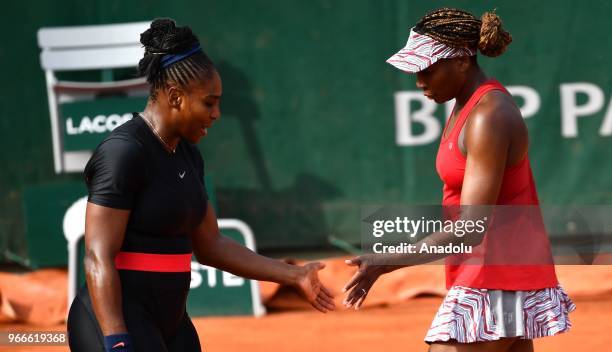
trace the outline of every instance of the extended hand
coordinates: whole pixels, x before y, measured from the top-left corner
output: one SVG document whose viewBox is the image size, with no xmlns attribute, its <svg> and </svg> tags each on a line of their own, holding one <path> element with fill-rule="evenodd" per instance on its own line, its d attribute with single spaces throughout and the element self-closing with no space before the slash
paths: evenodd
<svg viewBox="0 0 612 352">
<path fill-rule="evenodd" d="M 324 313 L 335 309 L 335 305 L 333 300 L 333 296 L 327 288 L 320 283 L 318 276 L 318 272 L 326 266 L 322 263 L 316 262 L 307 264 L 302 267 L 302 273 L 299 277 L 295 285 L 295 286 L 305 299 L 316 309 Z"/>
<path fill-rule="evenodd" d="M 358 266 L 358 270 L 344 287 L 343 292 L 350 290 L 347 296 L 343 302 L 346 308 L 354 308 L 355 310 L 359 309 L 369 292 L 372 286 L 379 276 L 387 272 L 387 267 L 382 265 L 374 265 L 374 256 L 373 254 L 359 256 L 345 261 L 346 264 L 350 266 Z"/>
</svg>

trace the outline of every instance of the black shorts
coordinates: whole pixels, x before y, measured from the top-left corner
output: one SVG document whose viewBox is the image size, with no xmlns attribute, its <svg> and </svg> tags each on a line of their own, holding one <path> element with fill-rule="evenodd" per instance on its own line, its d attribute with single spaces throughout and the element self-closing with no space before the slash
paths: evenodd
<svg viewBox="0 0 612 352">
<path fill-rule="evenodd" d="M 186 293 L 171 291 L 155 296 L 141 292 L 133 294 L 127 293 L 124 286 L 122 297 L 124 321 L 133 341 L 135 352 L 201 352 L 201 348 L 196 330 L 185 309 Z M 95 316 L 87 288 L 85 285 L 79 292 L 72 303 L 70 308 L 67 325 L 70 350 L 76 352 L 104 352 L 103 341 L 103 335 Z"/>
</svg>

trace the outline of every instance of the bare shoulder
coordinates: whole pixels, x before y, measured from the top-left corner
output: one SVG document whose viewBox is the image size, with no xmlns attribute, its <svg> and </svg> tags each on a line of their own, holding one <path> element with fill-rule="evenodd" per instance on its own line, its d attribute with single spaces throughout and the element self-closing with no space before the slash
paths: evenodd
<svg viewBox="0 0 612 352">
<path fill-rule="evenodd" d="M 523 120 L 519 109 L 510 95 L 501 91 L 495 90 L 485 94 L 472 111 L 466 127 L 468 131 L 473 130 L 484 130 L 495 135 L 507 133 L 518 128 L 522 128 Z"/>
</svg>

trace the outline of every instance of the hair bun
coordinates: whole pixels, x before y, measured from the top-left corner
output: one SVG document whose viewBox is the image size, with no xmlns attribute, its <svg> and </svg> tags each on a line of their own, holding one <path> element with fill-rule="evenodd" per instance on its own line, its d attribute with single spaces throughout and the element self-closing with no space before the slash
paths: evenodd
<svg viewBox="0 0 612 352">
<path fill-rule="evenodd" d="M 141 34 L 140 39 L 141 44 L 144 46 L 146 51 L 153 52 L 158 52 L 167 51 L 167 37 L 176 31 L 176 24 L 173 19 L 165 18 L 160 19 L 156 19 L 151 23 L 150 28 Z"/>
<path fill-rule="evenodd" d="M 200 43 L 189 27 L 185 26 L 177 27 L 175 21 L 169 18 L 160 18 L 154 20 L 148 29 L 140 35 L 140 42 L 145 48 L 145 53 L 138 66 L 138 71 L 141 76 L 146 76 L 149 82 L 153 82 L 155 78 L 161 71 L 161 60 L 163 55 L 168 54 L 175 54 L 183 52 Z"/>
<path fill-rule="evenodd" d="M 502 28 L 502 21 L 494 12 L 485 12 L 481 18 L 481 22 L 480 37 L 478 47 L 481 53 L 486 56 L 493 57 L 499 56 L 505 52 L 508 46 L 512 41 L 512 36 Z"/>
</svg>

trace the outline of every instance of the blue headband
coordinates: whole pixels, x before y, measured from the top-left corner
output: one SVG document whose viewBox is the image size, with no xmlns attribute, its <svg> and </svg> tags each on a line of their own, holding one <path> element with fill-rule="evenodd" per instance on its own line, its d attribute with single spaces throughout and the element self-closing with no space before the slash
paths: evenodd
<svg viewBox="0 0 612 352">
<path fill-rule="evenodd" d="M 161 61 L 162 67 L 163 68 L 165 68 L 192 55 L 198 52 L 201 52 L 201 48 L 200 45 L 196 45 L 196 46 L 189 50 L 185 52 L 178 54 L 168 54 L 163 56 Z"/>
</svg>

